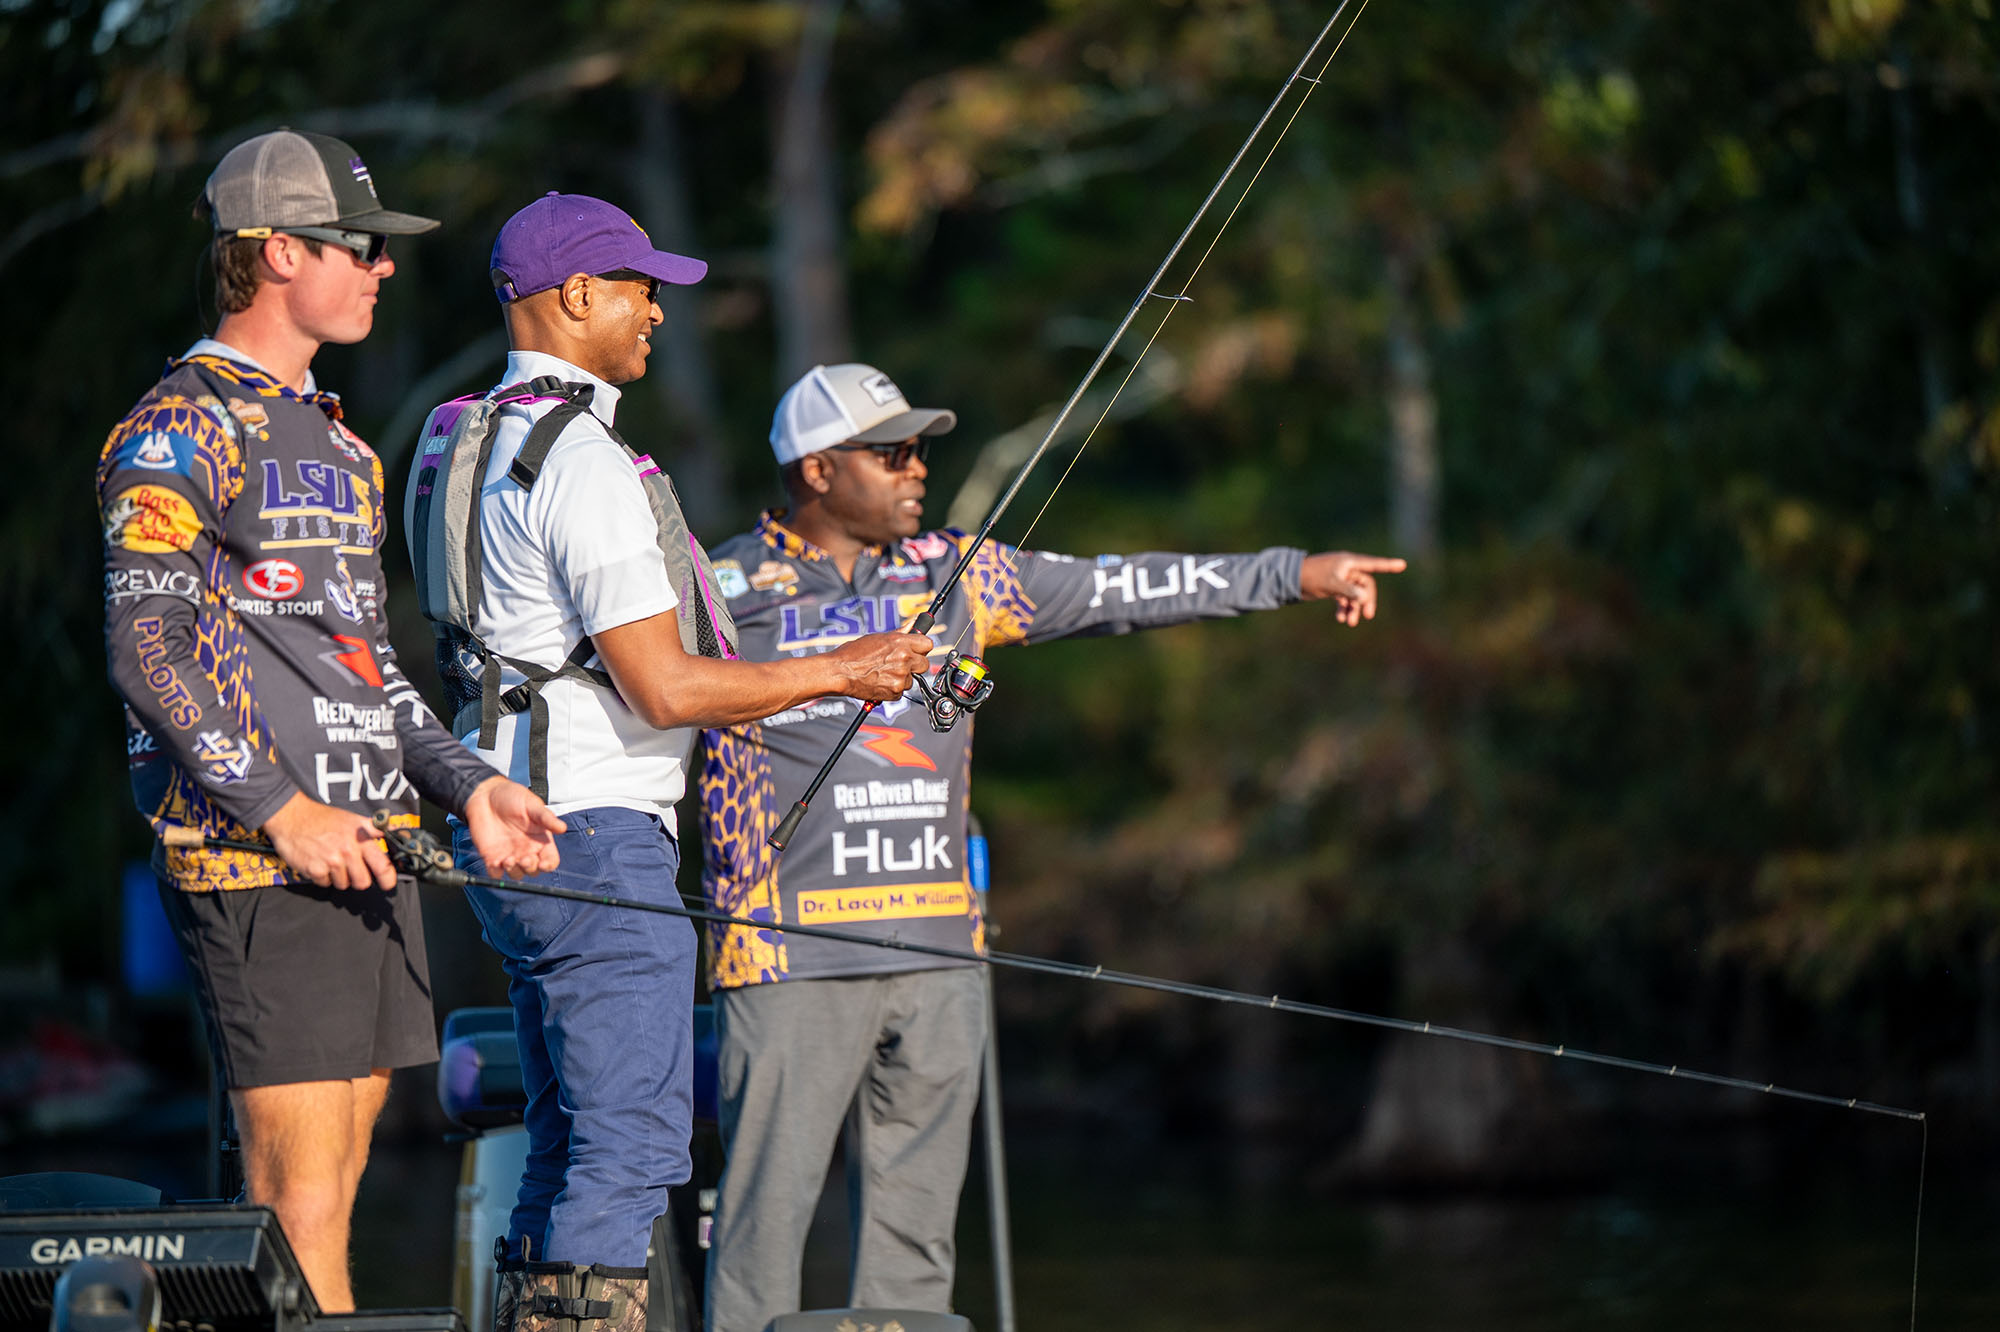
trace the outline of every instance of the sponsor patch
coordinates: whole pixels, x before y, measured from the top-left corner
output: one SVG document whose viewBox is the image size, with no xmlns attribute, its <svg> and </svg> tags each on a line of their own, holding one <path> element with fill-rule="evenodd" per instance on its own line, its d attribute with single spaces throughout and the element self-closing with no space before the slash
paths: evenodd
<svg viewBox="0 0 2000 1332">
<path fill-rule="evenodd" d="M 344 556 L 336 554 L 336 578 L 325 580 L 324 584 L 327 596 L 342 617 L 357 624 L 362 621 L 362 612 L 359 599 Z"/>
<path fill-rule="evenodd" d="M 158 554 L 191 549 L 202 525 L 189 499 L 165 487 L 143 484 L 125 490 L 107 504 L 102 513 L 102 529 L 107 546 L 143 553 Z"/>
<path fill-rule="evenodd" d="M 933 532 L 904 540 L 901 544 L 901 549 L 912 559 L 920 562 L 945 557 L 952 553 L 951 545 L 941 536 Z"/>
<path fill-rule="evenodd" d="M 955 869 L 950 852 L 951 840 L 935 827 L 928 825 L 905 842 L 899 834 L 869 827 L 864 834 L 844 829 L 833 832 L 831 849 L 834 877 L 845 877 L 860 870 L 872 877 L 887 873 L 951 871 Z"/>
<path fill-rule="evenodd" d="M 259 401 L 231 398 L 227 405 L 229 411 L 242 426 L 255 432 L 261 437 L 265 437 L 269 424 L 269 416 L 267 408 Z"/>
<path fill-rule="evenodd" d="M 193 747 L 196 756 L 202 761 L 205 774 L 212 780 L 223 785 L 232 785 L 247 779 L 252 760 L 248 750 L 229 740 L 219 729 L 201 732 Z"/>
<path fill-rule="evenodd" d="M 164 622 L 157 617 L 146 617 L 133 621 L 139 667 L 143 671 L 146 684 L 152 690 L 172 725 L 181 730 L 190 729 L 200 721 L 202 714 L 200 707 L 168 659 L 164 636 Z"/>
<path fill-rule="evenodd" d="M 803 891 L 798 894 L 800 923 L 815 923 L 965 915 L 968 911 L 968 894 L 963 883 L 947 882 L 877 887 L 828 889 Z"/>
<path fill-rule="evenodd" d="M 887 406 L 904 397 L 887 374 L 878 372 L 862 380 L 859 386 L 879 406 Z"/>
<path fill-rule="evenodd" d="M 360 753 L 351 753 L 344 761 L 322 753 L 315 754 L 315 780 L 318 796 L 322 803 L 351 805 L 366 802 L 394 801 L 412 790 L 400 767 L 378 769 L 364 760 Z"/>
<path fill-rule="evenodd" d="M 733 599 L 746 595 L 752 590 L 749 582 L 739 562 L 732 560 L 723 560 L 713 565 L 718 585 L 725 598 Z"/>
<path fill-rule="evenodd" d="M 108 603 L 139 599 L 152 596 L 170 596 L 192 603 L 200 603 L 201 577 L 192 570 L 167 570 L 149 567 L 145 568 L 106 570 L 104 577 L 105 599 Z"/>
<path fill-rule="evenodd" d="M 835 808 L 847 824 L 897 821 L 936 821 L 947 818 L 950 796 L 949 780 L 917 778 L 909 781 L 879 780 L 836 784 L 833 790 Z"/>
<path fill-rule="evenodd" d="M 923 581 L 928 578 L 928 569 L 920 564 L 907 564 L 899 560 L 894 563 L 877 567 L 877 575 L 888 582 L 909 583 Z"/>
<path fill-rule="evenodd" d="M 799 580 L 798 572 L 791 565 L 775 561 L 764 561 L 748 578 L 750 587 L 762 591 L 782 589 L 789 593 L 794 590 Z"/>
<path fill-rule="evenodd" d="M 198 443 L 190 436 L 176 432 L 156 430 L 138 434 L 121 447 L 113 462 L 114 467 L 122 464 L 136 469 L 190 475 Z"/>
<path fill-rule="evenodd" d="M 256 562 L 244 570 L 242 581 L 246 589 L 254 596 L 267 600 L 283 600 L 293 598 L 304 588 L 304 576 L 299 567 L 291 561 L 280 558 L 271 558 Z"/>
<path fill-rule="evenodd" d="M 383 677 L 372 655 L 372 650 L 366 639 L 344 634 L 330 635 L 335 650 L 320 653 L 320 659 L 341 669 L 353 682 L 367 684 L 377 688 L 384 687 Z"/>
<path fill-rule="evenodd" d="M 198 407 L 207 412 L 233 443 L 240 446 L 242 432 L 239 424 L 219 398 L 209 394 L 197 395 L 194 401 Z"/>
<path fill-rule="evenodd" d="M 937 771 L 936 762 L 913 743 L 913 732 L 906 729 L 887 726 L 863 725 L 859 731 L 861 749 L 893 766 L 924 769 L 930 771 Z"/>
<path fill-rule="evenodd" d="M 358 463 L 365 461 L 369 452 L 364 442 L 350 431 L 341 421 L 330 421 L 328 429 L 329 440 L 342 457 L 350 461 Z"/>
</svg>

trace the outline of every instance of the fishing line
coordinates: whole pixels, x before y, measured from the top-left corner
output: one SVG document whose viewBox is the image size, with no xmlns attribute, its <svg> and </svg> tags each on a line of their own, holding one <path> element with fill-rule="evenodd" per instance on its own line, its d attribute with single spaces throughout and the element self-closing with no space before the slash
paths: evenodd
<svg viewBox="0 0 2000 1332">
<path fill-rule="evenodd" d="M 423 883 L 449 888 L 466 886 L 676 916 L 709 924 L 791 934 L 988 966 L 995 966 L 1297 1015 L 1538 1055 L 1918 1123 L 1922 1129 L 1912 1270 L 1911 1329 L 1915 1329 L 1923 1204 L 1928 1152 L 1928 1116 L 1923 1112 L 1864 1100 L 1803 1090 L 1777 1084 L 1502 1035 L 1300 1001 L 1032 955 L 990 950 L 985 953 L 888 937 L 867 936 L 821 926 L 765 921 L 713 910 L 701 899 L 682 895 L 680 904 L 637 900 L 599 891 L 475 874 L 457 866 L 452 853 L 421 829 L 387 829 L 386 811 L 375 816 L 397 869 Z M 170 848 L 238 850 L 278 859 L 275 847 L 262 843 L 206 836 L 197 829 L 168 826 L 162 832 L 162 844 Z M 558 869 L 551 874 L 577 882 L 604 883 Z"/>
<path fill-rule="evenodd" d="M 1049 426 L 1039 444 L 1012 479 L 926 608 L 910 625 L 914 632 L 929 633 L 954 589 L 1072 413 L 1148 300 L 1167 299 L 1174 305 L 1188 299 L 1184 292 L 1165 298 L 1159 289 L 1163 278 L 1314 57 L 1351 7 L 1353 0 L 1341 0 L 1289 76 L 1265 108 L 1199 206 Z M 809 811 L 810 803 L 874 709 L 872 704 L 859 708 L 806 789 L 765 840 L 781 855 Z M 1282 131 L 1264 158 L 1266 162 L 1283 136 Z M 1308 80 L 1308 91 L 1319 82 L 1317 77 Z M 1285 128 L 1297 117 L 1296 107 Z M 1242 203 L 1240 196 L 1230 217 Z"/>
<path fill-rule="evenodd" d="M 1193 301 L 1188 291 L 1308 101 L 1367 9 L 1368 0 L 1364 0 L 1317 73 L 1309 79 L 1302 76 L 1304 61 L 1280 91 L 1280 100 L 1295 81 L 1308 85 L 1245 186 L 1177 292 L 1168 296 L 1152 290 L 1148 295 L 1167 302 L 1167 310 L 1139 352 L 1044 501 L 1014 546 L 1003 548 L 1008 573 L 1014 573 L 1028 540 L 1130 382 L 1153 344 L 1182 304 Z M 972 625 L 970 620 L 953 645 L 959 646 Z"/>
</svg>

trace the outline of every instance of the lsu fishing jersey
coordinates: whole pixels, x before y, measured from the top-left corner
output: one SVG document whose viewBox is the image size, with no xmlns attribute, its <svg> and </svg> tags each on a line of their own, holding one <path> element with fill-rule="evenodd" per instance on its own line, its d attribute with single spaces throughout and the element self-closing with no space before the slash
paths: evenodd
<svg viewBox="0 0 2000 1332">
<path fill-rule="evenodd" d="M 106 648 L 111 679 L 126 704 L 131 779 L 136 804 L 157 829 L 178 825 L 229 839 L 262 840 L 256 830 L 299 790 L 324 803 L 366 814 L 384 808 L 414 827 L 418 791 L 454 809 L 492 773 L 436 723 L 401 673 L 388 639 L 379 551 L 385 530 L 382 471 L 374 452 L 344 425 L 337 396 L 295 391 L 211 341 L 179 360 L 112 431 L 100 455 L 97 480 L 105 558 Z M 174 849 L 161 851 L 160 872 L 188 890 L 250 888 L 285 881 L 287 868 L 274 857 L 243 852 Z"/>
<path fill-rule="evenodd" d="M 963 858 L 973 719 L 939 734 L 914 692 L 871 713 L 780 858 L 766 842 L 863 704 L 844 698 L 823 698 L 754 723 L 707 731 L 702 786 L 705 892 L 716 910 L 764 921 L 824 926 L 848 933 L 984 952 L 984 931 Z M 974 656 L 996 647 L 1076 636 L 1109 634 L 1276 607 L 1298 600 L 1303 552 L 1289 547 L 1232 555 L 1145 554 L 1087 559 L 988 544 L 982 546 L 931 630 L 936 664 L 953 645 Z M 769 660 L 823 653 L 864 634 L 902 629 L 927 607 L 972 540 L 955 528 L 931 532 L 858 556 L 850 583 L 831 558 L 767 512 L 754 529 L 713 550 L 714 568 L 747 659 Z M 712 987 L 725 988 L 786 980 L 872 974 L 955 965 L 938 958 L 742 926 L 710 926 Z"/>
</svg>

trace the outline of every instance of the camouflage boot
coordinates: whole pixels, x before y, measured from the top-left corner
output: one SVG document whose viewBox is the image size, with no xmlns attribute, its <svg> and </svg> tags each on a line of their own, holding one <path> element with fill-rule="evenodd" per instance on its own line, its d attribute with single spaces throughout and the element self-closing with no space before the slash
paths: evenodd
<svg viewBox="0 0 2000 1332">
<path fill-rule="evenodd" d="M 523 1309 L 526 1276 L 524 1259 L 510 1254 L 504 1237 L 495 1239 L 494 1251 L 496 1278 L 493 1302 L 493 1332 L 516 1332 Z"/>
<path fill-rule="evenodd" d="M 525 1265 L 523 1299 L 515 1332 L 645 1332 L 647 1321 L 648 1280 L 646 1267 L 615 1267 L 597 1263 L 588 1267 L 556 1262 L 530 1262 Z"/>
</svg>

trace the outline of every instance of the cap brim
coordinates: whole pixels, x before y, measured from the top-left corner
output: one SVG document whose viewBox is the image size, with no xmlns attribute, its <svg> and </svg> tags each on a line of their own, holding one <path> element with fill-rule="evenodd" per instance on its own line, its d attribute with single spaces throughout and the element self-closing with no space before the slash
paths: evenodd
<svg viewBox="0 0 2000 1332">
<path fill-rule="evenodd" d="M 708 264 L 704 261 L 663 251 L 652 250 L 635 257 L 625 264 L 631 269 L 669 284 L 690 285 L 700 282 L 708 272 Z"/>
<path fill-rule="evenodd" d="M 950 409 L 914 409 L 898 415 L 850 438 L 851 442 L 867 444 L 900 442 L 917 436 L 935 436 L 944 434 L 955 428 L 957 417 Z"/>
<path fill-rule="evenodd" d="M 427 233 L 441 226 L 438 220 L 386 210 L 378 210 L 341 219 L 327 225 L 345 229 L 387 235 L 413 235 Z"/>
</svg>

